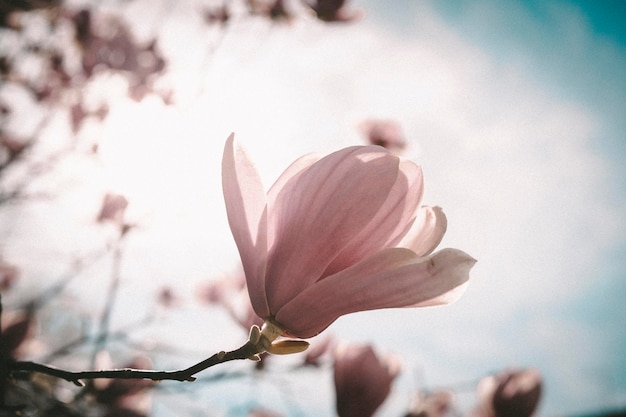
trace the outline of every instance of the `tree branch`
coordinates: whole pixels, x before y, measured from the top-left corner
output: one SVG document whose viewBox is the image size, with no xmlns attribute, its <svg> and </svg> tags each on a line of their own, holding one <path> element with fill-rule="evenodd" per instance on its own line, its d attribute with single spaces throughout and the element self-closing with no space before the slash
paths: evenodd
<svg viewBox="0 0 626 417">
<path fill-rule="evenodd" d="M 25 361 L 15 361 L 9 362 L 7 367 L 9 372 L 35 372 L 45 374 L 66 380 L 80 386 L 84 385 L 80 380 L 93 379 L 147 379 L 155 381 L 171 380 L 180 381 L 195 381 L 194 375 L 208 368 L 218 364 L 234 360 L 249 359 L 257 360 L 257 356 L 263 349 L 258 343 L 248 340 L 244 345 L 233 351 L 227 352 L 221 351 L 202 361 L 185 369 L 172 371 L 142 370 L 128 368 L 122 369 L 101 370 L 91 371 L 70 371 L 35 362 Z"/>
</svg>

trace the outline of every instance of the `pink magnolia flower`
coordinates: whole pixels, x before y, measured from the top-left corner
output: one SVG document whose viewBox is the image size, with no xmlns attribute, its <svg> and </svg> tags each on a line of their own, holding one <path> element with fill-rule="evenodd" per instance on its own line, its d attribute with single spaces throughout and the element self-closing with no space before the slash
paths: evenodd
<svg viewBox="0 0 626 417">
<path fill-rule="evenodd" d="M 337 350 L 333 367 L 334 382 L 336 395 L 336 409 L 339 417 L 368 417 L 374 414 L 390 393 L 392 384 L 400 369 L 398 362 L 389 357 L 382 357 L 376 354 L 373 348 L 369 345 L 347 345 Z"/>
<path fill-rule="evenodd" d="M 309 155 L 296 160 L 279 178 L 266 194 L 255 167 L 231 135 L 226 143 L 222 169 L 223 189 L 229 223 L 242 260 L 250 299 L 255 312 L 275 329 L 273 339 L 282 334 L 302 338 L 309 338 L 321 332 L 340 316 L 354 312 L 384 308 L 428 306 L 451 302 L 459 297 L 475 260 L 461 250 L 445 249 L 429 255 L 439 243 L 446 229 L 446 219 L 440 208 L 420 207 L 423 188 L 421 168 L 410 161 L 402 159 L 379 146 L 358 146 L 346 148 L 324 157 Z"/>
</svg>

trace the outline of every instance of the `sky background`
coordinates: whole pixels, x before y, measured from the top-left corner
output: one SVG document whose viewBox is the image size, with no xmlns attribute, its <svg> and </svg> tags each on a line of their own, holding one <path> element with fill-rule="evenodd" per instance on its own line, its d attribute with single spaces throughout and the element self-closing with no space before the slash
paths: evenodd
<svg viewBox="0 0 626 417">
<path fill-rule="evenodd" d="M 454 305 L 432 309 L 375 311 L 340 318 L 327 332 L 340 339 L 374 343 L 382 351 L 401 355 L 406 367 L 379 416 L 400 416 L 413 389 L 455 386 L 509 366 L 535 366 L 545 375 L 545 393 L 539 415 L 548 417 L 626 406 L 626 305 L 626 248 L 625 233 L 626 173 L 622 162 L 626 156 L 626 75 L 626 7 L 620 1 L 353 1 L 348 7 L 365 13 L 360 21 L 347 25 L 325 25 L 310 19 L 275 26 L 259 20 L 237 21 L 224 33 L 206 27 L 197 16 L 198 3 L 165 1 L 147 9 L 145 2 L 137 0 L 124 6 L 140 37 L 159 36 L 159 44 L 171 65 L 163 84 L 174 87 L 176 106 L 166 106 L 154 97 L 137 104 L 119 95 L 105 126 L 86 128 L 80 135 L 100 138 L 100 159 L 69 158 L 42 187 L 58 191 L 59 198 L 3 212 L 4 257 L 26 265 L 24 290 L 34 290 L 41 275 L 62 275 L 69 256 L 94 250 L 112 238 L 111 230 L 92 224 L 104 192 L 116 191 L 129 197 L 128 219 L 139 225 L 125 243 L 122 286 L 113 319 L 114 324 L 143 315 L 161 284 L 171 286 L 187 302 L 161 322 L 160 328 L 139 335 L 176 347 L 193 358 L 241 344 L 246 332 L 234 329 L 225 314 L 192 301 L 198 285 L 236 272 L 238 255 L 227 226 L 220 182 L 223 143 L 232 131 L 257 165 L 267 187 L 296 158 L 307 152 L 326 153 L 364 141 L 358 125 L 369 117 L 396 120 L 410 143 L 404 155 L 422 165 L 425 178 L 425 204 L 442 206 L 448 217 L 448 231 L 441 246 L 463 249 L 477 259 L 466 294 Z M 189 394 L 196 402 L 177 401 L 175 406 L 197 416 L 197 401 L 234 416 L 251 404 L 265 405 L 289 415 L 313 416 L 332 415 L 332 392 L 328 375 L 299 374 L 287 383 L 278 371 L 274 380 L 235 381 Z M 69 314 L 87 317 L 107 285 L 108 263 L 86 270 L 84 280 L 72 284 L 76 300 L 90 300 Z M 123 91 L 123 85 L 114 79 L 93 88 L 93 99 Z M 170 414 L 174 405 L 155 401 L 156 413 Z M 472 391 L 464 391 L 461 405 L 471 405 Z M 310 402 L 311 383 L 318 397 L 329 400 Z M 180 365 L 181 359 L 168 357 L 162 363 Z M 50 137 L 63 142 L 63 131 Z"/>
</svg>

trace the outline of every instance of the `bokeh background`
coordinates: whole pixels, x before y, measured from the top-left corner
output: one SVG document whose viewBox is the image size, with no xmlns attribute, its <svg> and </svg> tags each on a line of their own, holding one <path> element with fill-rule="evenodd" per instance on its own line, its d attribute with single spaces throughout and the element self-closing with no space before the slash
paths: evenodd
<svg viewBox="0 0 626 417">
<path fill-rule="evenodd" d="M 108 355 L 122 357 L 131 350 L 148 352 L 158 369 L 182 368 L 219 350 L 236 348 L 247 335 L 220 306 L 207 305 L 199 295 L 207 284 L 239 274 L 237 251 L 227 225 L 221 189 L 221 154 L 225 140 L 232 131 L 255 161 L 267 188 L 290 162 L 307 152 L 327 153 L 346 146 L 366 143 L 361 123 L 371 119 L 394 120 L 408 142 L 403 155 L 422 165 L 425 177 L 425 204 L 442 206 L 450 222 L 442 246 L 463 249 L 478 260 L 463 298 L 451 306 L 414 310 L 391 310 L 355 314 L 340 319 L 326 332 L 337 339 L 369 343 L 403 358 L 404 368 L 379 416 L 401 416 L 415 389 L 455 388 L 462 411 L 471 408 L 475 383 L 483 375 L 511 366 L 539 368 L 546 386 L 539 411 L 540 416 L 579 415 L 626 407 L 626 279 L 626 214 L 626 136 L 626 3 L 619 1 L 409 1 L 354 0 L 345 5 L 350 22 L 323 22 L 296 5 L 293 19 L 272 19 L 241 14 L 235 1 L 232 16 L 224 22 L 208 14 L 223 3 L 165 0 L 101 1 L 89 3 L 73 0 L 64 5 L 122 16 L 138 43 L 154 40 L 165 65 L 146 90 L 129 97 L 127 78 L 103 72 L 79 89 L 86 116 L 78 119 L 62 109 L 77 92 L 52 106 L 43 106 L 13 79 L 3 78 L 0 99 L 12 111 L 3 113 L 2 131 L 5 136 L 36 139 L 21 163 L 1 172 L 0 258 L 19 269 L 19 279 L 1 295 L 6 312 L 62 283 L 62 289 L 41 305 L 38 342 L 29 347 L 30 357 L 41 358 L 68 339 L 95 332 L 106 309 L 108 330 L 124 329 L 124 339 L 109 342 Z M 249 364 L 232 364 L 206 373 L 214 378 L 195 387 L 167 385 L 151 401 L 152 415 L 245 415 L 252 406 L 265 407 L 290 416 L 333 415 L 332 379 L 328 370 L 292 371 L 293 358 L 271 358 L 272 370 L 262 375 L 217 378 L 223 370 L 246 371 Z M 47 38 L 45 19 L 34 14 L 19 33 L 0 33 L 0 50 L 18 57 L 24 42 L 45 39 L 45 45 L 71 43 L 72 35 L 62 28 Z M 121 239 L 117 226 L 96 221 L 106 193 L 121 194 L 129 201 L 123 219 L 132 228 Z M 89 347 L 57 362 L 68 367 L 89 367 Z M 16 61 L 27 77 L 38 78 L 41 62 L 27 57 Z M 119 278 L 113 304 L 109 298 L 112 276 Z M 157 301 L 165 291 L 173 300 L 168 309 Z M 106 117 L 96 117 L 105 102 Z"/>
</svg>

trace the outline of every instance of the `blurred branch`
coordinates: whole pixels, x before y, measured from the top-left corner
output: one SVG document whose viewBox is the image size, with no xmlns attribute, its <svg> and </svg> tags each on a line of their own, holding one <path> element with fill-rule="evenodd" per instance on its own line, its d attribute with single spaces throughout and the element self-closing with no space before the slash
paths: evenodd
<svg viewBox="0 0 626 417">
<path fill-rule="evenodd" d="M 45 355 L 41 360 L 44 362 L 48 362 L 58 357 L 61 357 L 70 353 L 75 348 L 79 347 L 88 342 L 89 342 L 92 337 L 88 335 L 83 336 L 78 338 L 59 347 L 55 350 Z M 108 340 L 125 339 L 128 335 L 130 330 L 138 327 L 142 327 L 154 320 L 154 316 L 148 316 L 142 319 L 114 332 L 110 332 L 108 336 Z"/>
<path fill-rule="evenodd" d="M 65 290 L 65 289 L 75 278 L 79 276 L 82 271 L 104 255 L 107 251 L 106 249 L 102 249 L 82 257 L 78 257 L 72 262 L 71 266 L 67 272 L 63 274 L 59 280 L 36 297 L 26 303 L 27 308 L 31 308 L 35 310 L 40 308 L 49 301 Z"/>
<path fill-rule="evenodd" d="M 3 184 L 0 182 L 0 205 L 17 200 L 33 197 L 24 191 L 33 180 L 51 172 L 62 157 L 69 153 L 69 150 L 62 149 L 50 155 L 44 160 L 29 163 L 29 156 L 37 140 L 48 125 L 51 119 L 51 113 L 47 113 L 43 119 L 38 122 L 33 132 L 27 140 L 16 140 L 8 136 L 0 128 L 0 145 L 4 148 L 9 150 L 7 159 L 0 164 L 0 174 L 7 170 L 20 164 L 27 165 L 24 172 L 19 180 L 8 189 L 3 189 Z"/>
<path fill-rule="evenodd" d="M 94 366 L 98 352 L 105 348 L 109 334 L 109 324 L 115 300 L 116 299 L 120 283 L 121 277 L 122 247 L 122 241 L 124 237 L 124 233 L 120 233 L 118 239 L 115 244 L 112 261 L 111 280 L 106 302 L 100 321 L 99 329 L 91 361 L 91 365 Z"/>
</svg>

